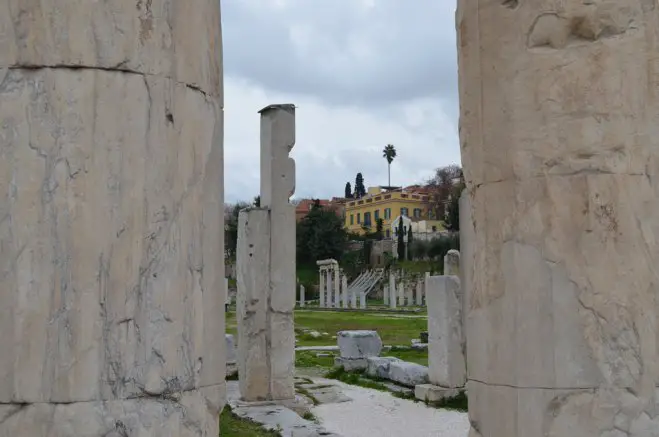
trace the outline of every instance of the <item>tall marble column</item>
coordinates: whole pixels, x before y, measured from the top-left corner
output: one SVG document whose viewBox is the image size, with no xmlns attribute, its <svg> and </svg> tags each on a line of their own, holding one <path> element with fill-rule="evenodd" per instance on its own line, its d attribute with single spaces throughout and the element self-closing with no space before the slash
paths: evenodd
<svg viewBox="0 0 659 437">
<path fill-rule="evenodd" d="M 223 225 L 223 102 L 220 15 L 218 1 L 157 0 L 136 2 L 0 1 L 0 333 L 0 436 L 104 436 L 218 435 L 218 415 L 224 403 L 225 380 Z"/>
<path fill-rule="evenodd" d="M 295 107 L 291 104 L 271 105 L 261 110 L 261 207 L 240 211 L 237 253 L 238 283 L 237 305 L 240 390 L 243 401 L 276 401 L 293 399 L 295 395 L 293 383 L 294 365 L 294 341 L 293 312 L 295 304 L 295 224 L 294 207 L 289 200 L 295 189 L 295 162 L 288 156 L 295 143 Z"/>
<path fill-rule="evenodd" d="M 340 288 L 341 282 L 339 272 L 339 268 L 338 263 L 333 266 L 333 280 L 332 282 L 334 290 L 334 308 L 341 308 L 341 301 Z"/>
<path fill-rule="evenodd" d="M 348 308 L 349 306 L 348 283 L 347 280 L 347 277 L 342 271 L 341 276 L 341 283 L 342 303 L 342 307 L 344 308 Z"/>
<path fill-rule="evenodd" d="M 319 307 L 323 309 L 326 305 L 326 290 L 325 275 L 325 271 L 324 267 L 321 267 L 319 271 Z"/>
<path fill-rule="evenodd" d="M 659 367 L 657 328 L 659 201 L 657 186 L 659 49 L 659 8 L 656 2 L 641 0 L 593 1 L 495 1 L 459 0 L 457 15 L 461 112 L 460 129 L 461 147 L 473 222 L 472 248 L 462 254 L 469 257 L 467 325 L 469 411 L 473 437 L 659 436 L 659 413 L 656 386 Z"/>
</svg>

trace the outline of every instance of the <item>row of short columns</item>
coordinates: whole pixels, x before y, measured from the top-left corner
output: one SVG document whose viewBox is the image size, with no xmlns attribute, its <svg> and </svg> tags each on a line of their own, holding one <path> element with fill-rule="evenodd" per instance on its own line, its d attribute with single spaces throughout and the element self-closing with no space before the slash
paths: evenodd
<svg viewBox="0 0 659 437">
<path fill-rule="evenodd" d="M 409 306 L 423 306 L 426 285 L 426 278 L 430 275 L 427 271 L 423 279 L 419 279 L 412 281 L 397 280 L 396 275 L 390 271 L 388 285 L 384 291 L 384 306 L 388 305 L 392 309 L 396 309 L 399 305 L 400 307 Z"/>
<path fill-rule="evenodd" d="M 357 293 L 349 288 L 347 275 L 340 269 L 337 261 L 332 259 L 318 261 L 319 271 L 319 306 L 322 308 L 357 308 L 358 302 L 358 298 Z M 359 308 L 365 308 L 366 304 L 365 295 L 359 292 Z M 303 299 L 304 294 L 301 287 L 299 307 L 304 307 L 305 303 Z"/>
</svg>

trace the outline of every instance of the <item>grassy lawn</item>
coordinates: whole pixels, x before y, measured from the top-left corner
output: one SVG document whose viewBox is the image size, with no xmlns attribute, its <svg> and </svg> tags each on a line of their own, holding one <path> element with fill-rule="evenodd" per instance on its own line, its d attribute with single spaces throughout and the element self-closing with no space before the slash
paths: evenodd
<svg viewBox="0 0 659 437">
<path fill-rule="evenodd" d="M 391 345 L 410 345 L 411 340 L 419 338 L 420 332 L 427 330 L 427 319 L 423 317 L 412 318 L 393 315 L 373 313 L 338 312 L 322 311 L 311 311 L 297 310 L 295 314 L 295 324 L 296 330 L 305 329 L 315 330 L 322 333 L 327 331 L 330 335 L 315 339 L 310 338 L 306 336 L 298 337 L 298 346 L 324 345 L 336 345 L 336 339 L 331 339 L 339 330 L 374 330 L 378 332 L 384 344 Z"/>
<path fill-rule="evenodd" d="M 421 317 L 408 317 L 397 314 L 318 311 L 295 310 L 295 328 L 298 333 L 298 341 L 297 346 L 337 345 L 336 340 L 331 338 L 340 330 L 377 330 L 384 344 L 409 346 L 412 339 L 418 339 L 421 332 L 427 330 L 427 319 L 421 315 Z M 236 323 L 235 312 L 228 312 L 226 316 L 226 327 L 227 333 L 236 335 Z M 304 328 L 322 333 L 327 332 L 328 336 L 316 338 L 300 333 Z"/>
<path fill-rule="evenodd" d="M 240 418 L 231 411 L 230 407 L 226 406 L 220 416 L 220 435 L 223 437 L 276 437 L 281 436 L 281 434 L 273 431 L 266 430 L 258 424 L 247 419 Z"/>
</svg>

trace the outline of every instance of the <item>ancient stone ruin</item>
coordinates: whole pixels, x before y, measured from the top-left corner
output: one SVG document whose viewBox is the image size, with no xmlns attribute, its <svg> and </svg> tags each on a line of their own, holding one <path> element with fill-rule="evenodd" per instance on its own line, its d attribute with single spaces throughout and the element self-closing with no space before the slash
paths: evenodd
<svg viewBox="0 0 659 437">
<path fill-rule="evenodd" d="M 659 9 L 656 2 L 643 0 L 535 2 L 459 0 L 457 15 L 461 112 L 460 131 L 462 154 L 472 219 L 460 231 L 468 233 L 472 247 L 461 258 L 467 266 L 467 307 L 466 311 L 470 437 L 659 436 L 657 289 L 657 228 L 658 224 L 656 121 L 657 111 L 657 46 L 659 42 Z"/>
<path fill-rule="evenodd" d="M 295 343 L 293 312 L 295 305 L 295 223 L 294 206 L 288 201 L 295 189 L 295 162 L 288 156 L 295 143 L 295 106 L 290 104 L 268 106 L 261 111 L 261 207 L 242 210 L 239 215 L 237 254 L 237 282 L 238 362 L 241 396 L 245 402 L 291 400 L 295 398 L 293 379 L 294 375 L 294 349 Z"/>
<path fill-rule="evenodd" d="M 339 275 L 340 273 L 339 264 L 335 259 L 317 260 L 317 264 L 319 267 L 319 280 L 320 308 L 337 308 L 340 306 L 339 297 L 341 280 Z"/>
<path fill-rule="evenodd" d="M 0 2 L 0 243 L 0 436 L 218 436 L 218 416 L 224 404 L 225 366 L 223 266 L 223 99 L 220 15 L 218 0 L 207 1 L 159 0 L 133 2 L 44 0 Z"/>
<path fill-rule="evenodd" d="M 455 250 L 450 250 L 444 259 L 444 271 L 448 274 L 435 276 L 426 276 L 425 283 L 428 312 L 428 376 L 430 384 L 419 385 L 415 387 L 415 395 L 418 399 L 426 401 L 436 401 L 456 396 L 465 388 L 466 379 L 465 339 L 463 325 L 463 297 L 459 275 L 459 266 L 460 254 Z"/>
</svg>

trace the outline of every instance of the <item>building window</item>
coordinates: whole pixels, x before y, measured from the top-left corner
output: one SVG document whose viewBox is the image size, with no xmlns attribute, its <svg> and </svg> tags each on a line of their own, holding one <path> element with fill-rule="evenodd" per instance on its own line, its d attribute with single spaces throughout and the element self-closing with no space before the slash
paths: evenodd
<svg viewBox="0 0 659 437">
<path fill-rule="evenodd" d="M 376 209 L 374 213 L 374 217 L 376 221 L 379 220 L 380 216 L 379 218 L 379 209 Z"/>
<path fill-rule="evenodd" d="M 364 226 L 369 227 L 371 227 L 371 213 L 369 212 L 365 212 L 364 215 Z"/>
<path fill-rule="evenodd" d="M 391 234 L 389 229 L 387 229 L 386 232 L 386 238 L 390 238 Z"/>
<path fill-rule="evenodd" d="M 404 207 L 400 209 L 400 213 L 402 217 L 403 216 L 407 217 L 408 215 L 408 208 Z"/>
<path fill-rule="evenodd" d="M 421 218 L 421 216 L 422 210 L 418 208 L 415 208 L 413 212 L 415 218 Z"/>
<path fill-rule="evenodd" d="M 361 213 L 357 213 L 357 224 L 360 224 L 361 222 Z"/>
<path fill-rule="evenodd" d="M 350 217 L 350 225 L 353 225 L 354 223 L 354 214 L 351 214 Z"/>
<path fill-rule="evenodd" d="M 391 219 L 391 208 L 385 208 L 384 211 L 384 218 L 387 219 Z"/>
</svg>

